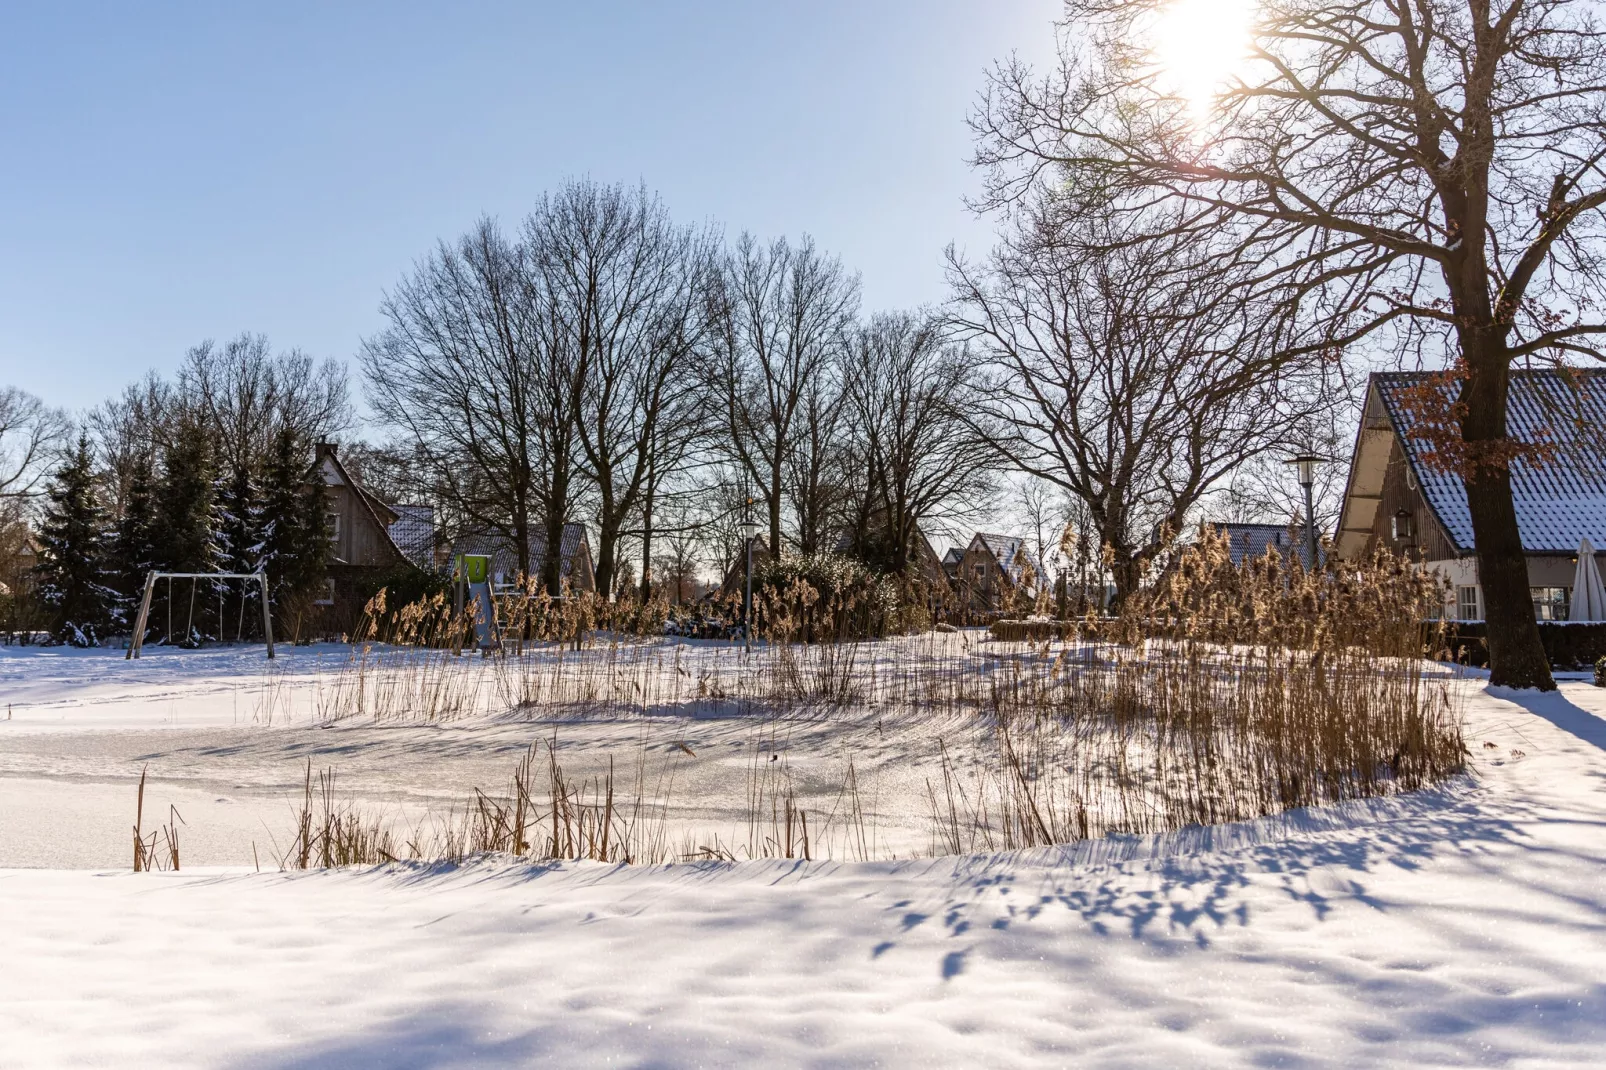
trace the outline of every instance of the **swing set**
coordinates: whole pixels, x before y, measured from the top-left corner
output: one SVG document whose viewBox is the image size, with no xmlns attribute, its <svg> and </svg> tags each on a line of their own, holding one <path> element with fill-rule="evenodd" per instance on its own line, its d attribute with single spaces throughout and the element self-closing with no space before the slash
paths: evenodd
<svg viewBox="0 0 1606 1070">
<path fill-rule="evenodd" d="M 131 643 L 124 660 L 139 658 L 154 590 L 158 581 L 165 578 L 168 582 L 167 615 L 167 642 L 172 642 L 172 580 L 177 579 L 188 579 L 192 581 L 186 637 L 193 634 L 195 600 L 199 581 L 235 579 L 258 582 L 260 589 L 267 659 L 275 658 L 267 578 L 264 572 L 248 573 L 176 573 L 152 571 L 148 574 Z M 242 641 L 245 600 L 242 589 L 239 619 L 237 626 L 237 642 Z M 223 593 L 219 588 L 219 638 L 223 631 Z"/>
</svg>

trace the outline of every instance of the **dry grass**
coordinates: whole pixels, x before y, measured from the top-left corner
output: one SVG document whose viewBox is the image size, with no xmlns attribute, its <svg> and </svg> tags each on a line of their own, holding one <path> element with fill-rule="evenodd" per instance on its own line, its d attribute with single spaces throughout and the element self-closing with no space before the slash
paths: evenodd
<svg viewBox="0 0 1606 1070">
<path fill-rule="evenodd" d="M 178 827 L 185 823 L 175 806 L 169 805 L 169 821 L 148 834 L 142 832 L 144 799 L 149 765 L 143 767 L 137 790 L 136 819 L 133 828 L 133 872 L 176 871 L 180 869 L 180 846 Z"/>
<path fill-rule="evenodd" d="M 990 851 L 1249 819 L 1297 807 L 1416 790 L 1462 771 L 1464 751 L 1458 712 L 1424 660 L 1440 639 L 1420 622 L 1442 599 L 1429 578 L 1386 554 L 1362 565 L 1307 570 L 1272 557 L 1234 567 L 1223 540 L 1207 536 L 1152 587 L 1128 602 L 1119 618 L 1059 624 L 1041 641 L 984 641 L 937 633 L 879 643 L 797 641 L 848 608 L 817 604 L 806 590 L 789 589 L 763 612 L 764 632 L 749 655 L 737 644 L 648 641 L 596 628 L 605 610 L 593 599 L 521 599 L 508 605 L 502 650 L 484 658 L 461 655 L 468 625 L 438 600 L 386 614 L 382 596 L 369 610 L 375 622 L 321 705 L 324 717 L 435 724 L 484 709 L 540 715 L 630 717 L 648 714 L 751 716 L 762 727 L 748 760 L 744 828 L 732 836 L 669 834 L 675 763 L 659 764 L 650 778 L 645 752 L 622 782 L 613 770 L 576 781 L 564 772 L 555 737 L 528 752 L 503 795 L 476 791 L 462 811 L 400 841 L 406 857 L 454 859 L 491 850 L 528 858 L 650 863 L 684 858 L 876 858 L 880 836 L 859 797 L 858 774 L 850 760 L 830 809 L 807 807 L 774 735 L 779 724 L 840 714 L 973 724 L 984 745 L 954 750 L 937 740 L 925 789 L 933 853 Z M 334 865 L 396 858 L 396 842 L 375 822 L 334 804 L 331 779 L 321 781 L 315 809 L 310 767 L 292 864 Z"/>
</svg>

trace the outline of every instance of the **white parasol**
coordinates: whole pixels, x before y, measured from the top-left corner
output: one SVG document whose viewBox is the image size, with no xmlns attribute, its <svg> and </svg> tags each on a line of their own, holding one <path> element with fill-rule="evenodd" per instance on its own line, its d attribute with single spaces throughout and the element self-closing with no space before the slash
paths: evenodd
<svg viewBox="0 0 1606 1070">
<path fill-rule="evenodd" d="M 1569 617 L 1573 621 L 1606 621 L 1606 590 L 1596 563 L 1594 546 L 1585 538 L 1580 541 L 1577 553 L 1577 561 Z"/>
</svg>

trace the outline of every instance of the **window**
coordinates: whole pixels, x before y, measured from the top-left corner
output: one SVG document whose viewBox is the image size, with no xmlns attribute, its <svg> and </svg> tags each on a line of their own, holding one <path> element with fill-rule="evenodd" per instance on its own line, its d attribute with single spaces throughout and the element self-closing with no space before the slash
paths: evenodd
<svg viewBox="0 0 1606 1070">
<path fill-rule="evenodd" d="M 977 563 L 973 565 L 973 573 L 975 582 L 979 584 L 984 583 L 986 572 L 985 565 L 981 563 Z"/>
<path fill-rule="evenodd" d="M 332 543 L 339 541 L 341 533 L 341 515 L 338 511 L 330 510 L 327 514 L 329 534 L 329 539 Z"/>
<path fill-rule="evenodd" d="M 322 595 L 313 601 L 315 605 L 333 605 L 335 601 L 335 580 L 332 578 L 327 578 L 324 582 L 324 587 Z"/>
<path fill-rule="evenodd" d="M 1457 619 L 1465 621 L 1481 620 L 1478 603 L 1478 588 L 1474 586 L 1457 586 Z"/>
<path fill-rule="evenodd" d="M 1536 618 L 1542 621 L 1563 621 L 1568 619 L 1570 587 L 1532 587 L 1530 590 Z"/>
<path fill-rule="evenodd" d="M 1392 538 L 1397 541 L 1403 541 L 1410 540 L 1414 535 L 1414 526 L 1412 514 L 1405 510 L 1400 510 L 1393 516 L 1391 530 Z"/>
</svg>

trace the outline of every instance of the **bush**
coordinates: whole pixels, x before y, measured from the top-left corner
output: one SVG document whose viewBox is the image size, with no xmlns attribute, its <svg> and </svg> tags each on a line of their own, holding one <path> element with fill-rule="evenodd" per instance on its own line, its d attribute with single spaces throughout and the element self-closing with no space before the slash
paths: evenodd
<svg viewBox="0 0 1606 1070">
<path fill-rule="evenodd" d="M 832 554 L 793 555 L 765 562 L 753 572 L 755 634 L 779 641 L 828 642 L 882 637 L 903 627 L 897 581 L 877 574 L 853 558 Z"/>
<path fill-rule="evenodd" d="M 1576 672 L 1597 665 L 1606 656 L 1606 623 L 1580 623 L 1541 621 L 1538 625 L 1541 640 L 1553 669 Z M 1487 627 L 1483 621 L 1469 622 L 1450 622 L 1444 625 L 1443 657 L 1458 663 L 1480 668 L 1488 666 Z"/>
</svg>

